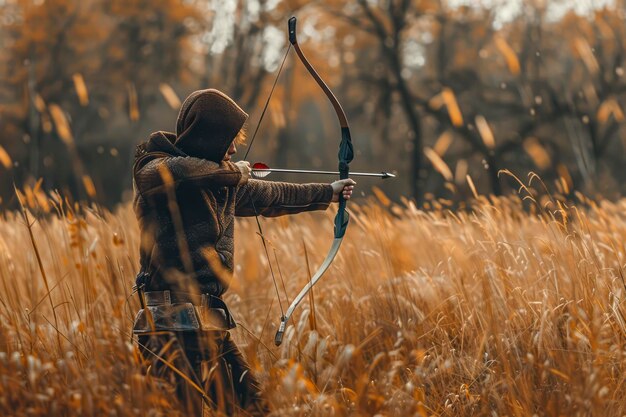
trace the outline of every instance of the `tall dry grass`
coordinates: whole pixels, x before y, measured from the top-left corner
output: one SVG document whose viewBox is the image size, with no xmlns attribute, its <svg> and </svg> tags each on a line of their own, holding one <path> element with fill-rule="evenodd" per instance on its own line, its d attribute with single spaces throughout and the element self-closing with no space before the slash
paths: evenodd
<svg viewBox="0 0 626 417">
<path fill-rule="evenodd" d="M 352 223 L 336 261 L 314 291 L 314 310 L 309 298 L 296 314 L 280 349 L 272 343 L 281 307 L 285 309 L 326 253 L 330 244 L 332 212 L 264 221 L 281 297 L 279 304 L 254 221 L 240 220 L 237 227 L 236 276 L 226 297 L 241 325 L 233 332 L 264 385 L 277 415 L 483 416 L 618 416 L 626 414 L 624 284 L 626 225 L 626 201 L 568 206 L 549 201 L 541 205 L 515 198 L 491 199 L 480 197 L 467 212 L 450 212 L 440 203 L 427 212 L 408 204 L 396 207 L 385 200 L 353 208 Z M 137 267 L 138 230 L 129 205 L 108 214 L 82 206 L 80 216 L 57 196 L 50 200 L 28 189 L 22 196 L 28 207 L 31 232 L 21 213 L 5 214 L 0 223 L 0 416 L 174 416 L 179 412 L 168 388 L 147 376 L 128 333 L 138 301 L 129 295 Z M 34 222 L 36 212 L 49 213 Z M 535 210 L 523 210 L 522 204 L 534 206 Z"/>
</svg>

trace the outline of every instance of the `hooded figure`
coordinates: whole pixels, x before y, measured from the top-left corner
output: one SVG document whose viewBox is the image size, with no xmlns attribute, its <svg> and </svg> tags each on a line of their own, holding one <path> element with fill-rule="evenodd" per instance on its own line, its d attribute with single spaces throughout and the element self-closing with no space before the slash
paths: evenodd
<svg viewBox="0 0 626 417">
<path fill-rule="evenodd" d="M 161 131 L 152 134 L 146 142 L 138 146 L 133 170 L 134 208 L 141 231 L 140 257 L 141 269 L 136 279 L 143 308 L 138 312 L 133 329 L 146 360 L 155 361 L 152 371 L 176 384 L 179 398 L 191 416 L 201 414 L 202 400 L 229 416 L 241 410 L 254 415 L 264 415 L 269 410 L 260 393 L 259 385 L 239 351 L 230 338 L 229 330 L 235 327 L 235 322 L 222 298 L 232 278 L 234 245 L 234 216 L 277 216 L 315 210 L 323 210 L 343 192 L 344 198 L 350 198 L 354 181 L 343 180 L 330 184 L 294 184 L 250 179 L 250 167 L 248 162 L 231 162 L 229 157 L 237 151 L 234 142 L 249 116 L 231 99 L 216 89 L 195 91 L 183 103 L 177 120 L 176 134 Z M 168 346 L 171 361 L 199 386 L 204 388 L 204 396 L 162 362 L 155 359 L 154 351 L 168 356 L 163 346 Z M 207 360 L 216 371 L 209 380 L 202 380 L 201 364 Z"/>
<path fill-rule="evenodd" d="M 222 161 L 230 145 L 245 124 L 248 116 L 234 101 L 218 90 L 209 89 L 194 92 L 186 99 L 181 108 L 177 121 L 175 146 L 188 155 L 218 163 Z"/>
</svg>

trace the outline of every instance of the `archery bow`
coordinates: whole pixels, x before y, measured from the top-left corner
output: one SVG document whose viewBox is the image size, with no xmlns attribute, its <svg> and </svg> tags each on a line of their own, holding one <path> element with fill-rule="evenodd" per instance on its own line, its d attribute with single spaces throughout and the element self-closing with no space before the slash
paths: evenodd
<svg viewBox="0 0 626 417">
<path fill-rule="evenodd" d="M 299 58 L 320 87 L 324 92 L 331 103 L 337 115 L 341 129 L 341 140 L 338 153 L 338 170 L 340 179 L 349 179 L 349 165 L 354 155 L 349 126 L 345 113 L 342 107 L 330 89 L 311 65 L 304 55 L 298 44 L 296 34 L 296 17 L 291 17 L 288 22 L 289 38 L 290 44 L 286 52 L 271 90 L 243 160 L 246 160 L 268 106 L 271 97 L 290 48 L 293 46 Z M 340 247 L 349 222 L 349 215 L 346 209 L 346 201 L 340 192 L 338 210 L 334 220 L 334 239 L 330 249 L 320 267 L 312 276 L 307 284 L 293 301 L 286 312 L 283 311 L 279 295 L 279 303 L 281 311 L 281 318 L 279 328 L 275 336 L 275 343 L 278 347 L 281 344 L 288 320 L 298 305 L 311 289 L 319 280 L 334 260 Z M 258 214 L 252 198 L 251 200 L 260 234 L 269 262 L 269 255 L 264 235 L 258 218 Z M 270 264 L 270 268 L 276 289 L 278 294 L 275 278 Z"/>
<path fill-rule="evenodd" d="M 340 180 L 349 178 L 349 165 L 354 156 L 353 148 L 348 121 L 342 107 L 330 89 L 305 57 L 297 42 L 296 29 L 297 18 L 293 17 L 288 21 L 289 35 L 289 40 L 303 64 L 329 99 L 337 115 L 341 128 L 341 140 L 338 153 L 338 168 Z M 347 202 L 340 192 L 338 210 L 334 222 L 334 239 L 329 252 L 320 267 L 312 276 L 307 284 L 300 292 L 283 315 L 277 332 L 275 336 L 275 343 L 278 347 L 281 344 L 288 320 L 297 306 L 328 268 L 334 259 L 338 251 L 349 222 L 349 215 L 346 209 Z"/>
</svg>

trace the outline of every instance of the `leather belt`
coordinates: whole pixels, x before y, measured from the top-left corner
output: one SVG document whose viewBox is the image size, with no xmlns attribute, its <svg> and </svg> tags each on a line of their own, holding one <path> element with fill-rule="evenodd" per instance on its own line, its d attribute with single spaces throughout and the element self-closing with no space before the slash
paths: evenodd
<svg viewBox="0 0 626 417">
<path fill-rule="evenodd" d="M 218 298 L 209 295 L 183 292 L 176 292 L 168 290 L 162 291 L 151 291 L 143 293 L 146 305 L 150 306 L 169 305 L 174 304 L 191 303 L 195 305 L 199 305 L 203 302 L 203 297 L 207 296 L 218 299 Z"/>
<path fill-rule="evenodd" d="M 210 294 L 201 294 L 178 291 L 163 290 L 165 291 L 148 291 L 143 293 L 144 299 L 146 301 L 146 305 L 151 306 L 190 303 L 197 306 L 201 305 L 210 308 L 226 308 L 226 305 L 221 298 Z"/>
<path fill-rule="evenodd" d="M 201 305 L 210 308 L 226 308 L 224 301 L 219 297 L 208 294 L 203 294 L 183 292 L 178 292 L 167 290 L 162 291 L 151 291 L 142 293 L 147 306 L 153 306 L 177 304 L 188 303 L 195 305 Z"/>
</svg>

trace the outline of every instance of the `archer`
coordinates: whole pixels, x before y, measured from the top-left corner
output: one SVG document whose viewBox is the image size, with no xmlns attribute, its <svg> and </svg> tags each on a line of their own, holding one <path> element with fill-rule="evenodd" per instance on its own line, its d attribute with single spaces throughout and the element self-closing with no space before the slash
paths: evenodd
<svg viewBox="0 0 626 417">
<path fill-rule="evenodd" d="M 243 128 L 248 116 L 232 99 L 217 90 L 209 89 L 194 92 L 183 103 L 177 120 L 176 133 L 156 132 L 138 147 L 133 170 L 134 208 L 141 230 L 140 262 L 142 267 L 136 281 L 143 307 L 136 316 L 133 330 L 145 359 L 153 362 L 152 370 L 157 375 L 170 379 L 176 387 L 177 395 L 190 415 L 202 415 L 203 399 L 216 410 L 227 415 L 237 414 L 240 410 L 253 415 L 266 415 L 270 410 L 246 361 L 232 340 L 229 332 L 236 324 L 222 297 L 232 280 L 234 244 L 234 217 L 261 215 L 271 217 L 308 211 L 328 209 L 330 203 L 350 199 L 356 182 L 348 178 L 329 183 L 294 184 L 250 179 L 252 171 L 248 161 L 231 162 L 245 136 Z M 203 380 L 202 363 L 207 363 L 212 372 Z"/>
</svg>

